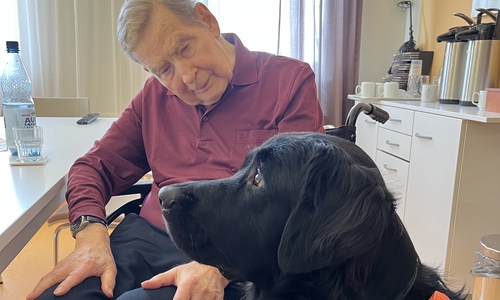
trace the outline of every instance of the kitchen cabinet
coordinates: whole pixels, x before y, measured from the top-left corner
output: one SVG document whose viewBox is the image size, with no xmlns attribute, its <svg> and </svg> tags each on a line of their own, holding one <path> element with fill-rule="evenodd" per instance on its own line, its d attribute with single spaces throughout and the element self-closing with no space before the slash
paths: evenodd
<svg viewBox="0 0 500 300">
<path fill-rule="evenodd" d="M 458 176 L 460 143 L 463 121 L 458 119 L 417 112 L 415 113 L 414 134 L 412 138 L 411 157 L 408 179 L 404 223 L 422 260 L 429 263 L 445 262 L 448 249 L 448 243 L 452 241 L 453 228 L 451 228 L 452 209 L 455 191 L 455 184 L 460 182 Z M 477 246 L 478 240 L 470 242 L 473 246 Z M 468 259 L 470 263 L 474 256 L 472 252 Z"/>
<path fill-rule="evenodd" d="M 473 285 L 473 277 L 469 273 L 474 263 L 474 258 L 481 236 L 500 232 L 500 138 L 500 113 L 480 111 L 475 107 L 464 107 L 452 104 L 426 103 L 418 101 L 366 99 L 350 96 L 352 100 L 369 102 L 379 106 L 388 111 L 393 121 L 378 125 L 376 131 L 377 143 L 363 145 L 376 153 L 375 160 L 388 185 L 400 200 L 398 211 L 423 262 L 430 266 L 439 268 L 443 272 L 448 283 L 453 287 L 458 287 L 464 284 L 471 290 Z M 366 133 L 364 126 L 357 126 L 358 143 Z"/>
</svg>

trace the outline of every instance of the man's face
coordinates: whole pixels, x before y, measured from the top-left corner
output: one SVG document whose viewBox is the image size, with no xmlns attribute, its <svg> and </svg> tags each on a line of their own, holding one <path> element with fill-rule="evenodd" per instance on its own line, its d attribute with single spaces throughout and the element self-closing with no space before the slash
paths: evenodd
<svg viewBox="0 0 500 300">
<path fill-rule="evenodd" d="M 175 15 L 162 5 L 157 5 L 153 11 L 140 43 L 134 52 L 136 57 L 146 71 L 151 73 L 167 88 L 188 104 L 193 106 L 198 105 L 208 106 L 219 101 L 233 75 L 234 59 L 234 53 L 220 42 L 220 32 L 217 22 L 205 6 L 197 4 L 196 11 L 203 25 L 185 25 Z"/>
</svg>

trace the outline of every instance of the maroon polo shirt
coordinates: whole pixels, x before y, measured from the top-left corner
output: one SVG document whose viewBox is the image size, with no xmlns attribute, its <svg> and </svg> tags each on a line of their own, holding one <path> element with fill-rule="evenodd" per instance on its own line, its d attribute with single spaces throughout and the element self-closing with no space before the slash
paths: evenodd
<svg viewBox="0 0 500 300">
<path fill-rule="evenodd" d="M 77 160 L 70 170 L 66 197 L 69 205 L 71 222 L 81 215 L 91 215 L 105 219 L 105 205 L 110 197 L 132 185 L 151 169 L 154 179 L 152 190 L 142 208 L 141 215 L 160 228 L 165 228 L 158 201 L 158 189 L 170 184 L 194 180 L 223 178 L 233 175 L 242 164 L 247 152 L 278 132 L 307 131 L 323 132 L 323 116 L 317 96 L 314 74 L 308 64 L 293 59 L 259 52 L 249 52 L 235 34 L 228 34 L 223 36 L 235 46 L 236 58 L 233 78 L 220 101 L 207 108 L 188 105 L 168 90 L 154 77 L 149 78 L 142 89 L 133 99 L 130 104 L 100 140 L 82 157 Z"/>
</svg>

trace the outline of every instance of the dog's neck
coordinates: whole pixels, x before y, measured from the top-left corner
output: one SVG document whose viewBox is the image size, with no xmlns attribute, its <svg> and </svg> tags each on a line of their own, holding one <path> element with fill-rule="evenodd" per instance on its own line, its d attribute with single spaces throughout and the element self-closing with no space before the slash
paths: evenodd
<svg viewBox="0 0 500 300">
<path fill-rule="evenodd" d="M 415 263 L 415 266 L 414 273 L 407 286 L 403 291 L 401 291 L 399 295 L 395 300 L 403 300 L 408 294 L 413 287 L 417 278 L 419 273 L 422 266 L 421 265 L 420 259 L 418 256 Z"/>
<path fill-rule="evenodd" d="M 373 266 L 373 274 L 378 274 L 369 281 L 369 287 L 365 290 L 375 299 L 403 299 L 411 289 L 421 270 L 421 265 L 419 257 L 409 236 L 399 218 L 395 217 L 392 221 L 394 226 L 389 226 L 390 231 L 387 231 L 383 239 L 377 259 Z M 394 295 L 388 295 L 385 287 L 393 286 Z M 397 268 L 391 268 L 391 266 L 397 266 Z"/>
<path fill-rule="evenodd" d="M 391 300 L 404 298 L 411 289 L 420 271 L 420 261 L 409 236 L 397 217 L 393 221 L 391 228 L 385 235 L 378 249 L 373 249 L 365 256 L 356 258 L 339 266 L 329 267 L 306 274 L 278 274 L 271 275 L 264 281 L 257 280 L 254 284 L 250 283 L 246 285 L 247 295 L 247 300 L 282 300 L 323 299 L 386 299 Z M 395 292 L 389 295 L 386 286 L 393 286 Z M 330 291 L 337 291 L 339 294 L 332 295 Z M 360 295 L 359 291 L 366 291 Z M 391 266 L 399 266 L 392 269 Z"/>
</svg>

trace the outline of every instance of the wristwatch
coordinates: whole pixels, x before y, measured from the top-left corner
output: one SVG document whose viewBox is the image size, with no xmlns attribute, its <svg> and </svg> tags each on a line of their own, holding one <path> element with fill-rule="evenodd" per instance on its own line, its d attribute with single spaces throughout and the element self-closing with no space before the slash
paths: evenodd
<svg viewBox="0 0 500 300">
<path fill-rule="evenodd" d="M 74 239 L 76 235 L 76 234 L 84 228 L 87 224 L 92 223 L 99 223 L 103 225 L 107 228 L 107 223 L 103 220 L 99 218 L 93 216 L 83 215 L 78 218 L 78 219 L 71 223 L 70 228 L 71 233 Z"/>
</svg>

